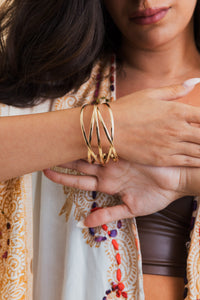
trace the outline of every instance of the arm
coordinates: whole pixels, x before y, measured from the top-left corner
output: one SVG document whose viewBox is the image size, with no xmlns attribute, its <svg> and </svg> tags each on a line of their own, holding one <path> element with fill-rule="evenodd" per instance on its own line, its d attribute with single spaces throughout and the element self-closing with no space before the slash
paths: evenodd
<svg viewBox="0 0 200 300">
<path fill-rule="evenodd" d="M 200 154 L 199 150 L 200 138 L 200 133 L 199 128 L 195 128 L 188 122 L 195 122 L 200 123 L 200 109 L 183 104 L 164 100 L 177 98 L 186 94 L 190 91 L 181 85 L 167 88 L 140 91 L 122 98 L 111 104 L 116 122 L 116 134 L 115 145 L 118 153 L 122 158 L 129 159 L 133 162 L 144 163 L 154 165 L 179 165 L 200 166 Z M 86 157 L 87 153 L 80 128 L 80 108 L 25 116 L 5 117 L 0 118 L 0 180 L 5 180 L 10 178 L 64 163 Z M 92 106 L 89 106 L 85 112 L 85 116 L 86 128 L 91 119 Z M 102 139 L 102 146 L 105 147 L 106 141 Z"/>
<path fill-rule="evenodd" d="M 45 168 L 71 160 L 86 157 L 86 148 L 84 144 L 80 129 L 79 119 L 80 109 L 61 110 L 60 111 L 38 114 L 21 116 L 5 117 L 0 118 L 0 171 L 0 180 L 3 180 Z"/>
</svg>

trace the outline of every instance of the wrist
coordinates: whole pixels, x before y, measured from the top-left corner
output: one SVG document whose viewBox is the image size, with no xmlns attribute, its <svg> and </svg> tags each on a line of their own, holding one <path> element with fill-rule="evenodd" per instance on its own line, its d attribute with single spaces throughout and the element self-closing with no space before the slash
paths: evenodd
<svg viewBox="0 0 200 300">
<path fill-rule="evenodd" d="M 125 130 L 124 133 L 122 129 L 123 125 L 123 119 L 122 106 L 118 104 L 120 103 L 117 101 L 110 103 L 110 105 L 113 113 L 114 123 L 114 139 L 113 143 L 117 152 L 118 156 L 124 157 L 124 153 L 123 152 L 125 149 L 125 143 L 123 142 L 126 132 Z M 109 122 L 109 120 L 106 121 Z M 123 148 L 122 146 L 123 144 Z"/>
<path fill-rule="evenodd" d="M 95 161 L 103 165 L 109 162 L 110 159 L 117 162 L 117 154 L 114 145 L 114 120 L 112 110 L 109 102 L 103 102 L 102 104 L 94 105 L 84 105 L 81 110 L 80 120 L 83 137 L 86 146 L 88 150 L 88 160 L 91 164 Z M 84 117 L 86 112 L 89 116 L 86 121 Z"/>
<path fill-rule="evenodd" d="M 58 116 L 57 124 L 59 124 L 62 129 L 57 132 L 61 131 L 60 132 L 60 137 L 67 142 L 65 147 L 66 151 L 66 156 L 68 156 L 70 152 L 71 154 L 71 158 L 64 161 L 63 159 L 63 162 L 81 159 L 83 159 L 87 157 L 87 151 L 82 135 L 80 125 L 80 108 L 71 108 L 73 109 L 69 109 L 60 111 L 58 112 L 62 114 L 59 118 Z M 71 148 L 69 152 L 69 147 Z M 69 143 L 70 140 L 70 145 Z"/>
</svg>

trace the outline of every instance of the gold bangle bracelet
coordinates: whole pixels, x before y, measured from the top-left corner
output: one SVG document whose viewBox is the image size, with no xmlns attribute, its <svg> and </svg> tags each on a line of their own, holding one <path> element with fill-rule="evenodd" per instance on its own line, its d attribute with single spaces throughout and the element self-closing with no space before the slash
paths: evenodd
<svg viewBox="0 0 200 300">
<path fill-rule="evenodd" d="M 101 103 L 107 106 L 109 110 L 110 119 L 111 123 L 111 134 L 109 134 L 109 132 L 106 126 L 100 111 L 99 108 L 100 107 L 97 107 L 98 115 L 99 118 L 103 127 L 105 133 L 107 137 L 109 142 L 110 142 L 110 147 L 108 152 L 107 157 L 104 157 L 104 163 L 108 163 L 110 159 L 110 158 L 114 160 L 112 161 L 118 161 L 118 157 L 117 153 L 113 144 L 114 136 L 114 120 L 113 116 L 112 111 L 109 104 L 107 103 Z"/>
<path fill-rule="evenodd" d="M 80 117 L 80 121 L 82 133 L 88 150 L 88 163 L 92 163 L 96 162 L 102 164 L 100 165 L 104 165 L 109 162 L 110 158 L 114 161 L 118 161 L 118 157 L 117 153 L 113 144 L 114 136 L 114 120 L 113 116 L 112 111 L 109 104 L 106 102 L 104 102 L 100 104 L 102 104 L 106 105 L 107 109 L 108 107 L 110 117 L 111 127 L 110 134 L 109 132 L 104 121 L 98 105 L 96 104 L 93 105 L 93 110 L 91 119 L 90 123 L 89 134 L 88 139 L 86 132 L 84 124 L 84 117 L 83 119 L 84 109 L 90 104 L 84 104 L 81 109 Z M 109 148 L 108 153 L 103 153 L 101 142 L 99 123 L 100 120 L 100 122 L 110 145 Z M 96 132 L 98 151 L 98 155 L 92 150 L 91 143 L 94 130 L 94 125 L 96 128 Z"/>
<path fill-rule="evenodd" d="M 100 133 L 99 126 L 98 113 L 98 109 L 97 105 L 94 105 L 94 112 L 95 118 L 96 130 L 97 142 L 99 154 L 99 159 L 101 164 L 103 165 L 105 163 L 104 160 L 104 156 L 101 144 Z"/>
<path fill-rule="evenodd" d="M 85 129 L 83 118 L 83 114 L 84 110 L 88 104 L 84 104 L 81 108 L 80 119 L 81 128 L 84 139 L 88 150 L 88 161 L 89 163 L 93 163 L 95 162 L 99 163 L 98 157 L 97 156 L 91 148 L 91 143 L 93 130 L 94 124 L 94 109 L 93 112 L 91 120 L 90 126 L 89 141 L 86 134 Z"/>
</svg>

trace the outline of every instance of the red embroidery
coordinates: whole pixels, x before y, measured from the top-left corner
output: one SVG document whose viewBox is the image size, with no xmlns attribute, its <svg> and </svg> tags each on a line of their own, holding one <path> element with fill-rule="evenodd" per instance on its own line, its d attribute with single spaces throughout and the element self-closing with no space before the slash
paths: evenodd
<svg viewBox="0 0 200 300">
<path fill-rule="evenodd" d="M 96 235 L 95 232 L 95 228 L 89 228 L 89 233 L 93 236 L 95 241 L 101 243 L 111 238 L 111 242 L 116 252 L 115 258 L 118 265 L 119 267 L 121 264 L 121 256 L 119 252 L 119 245 L 116 239 L 113 238 L 117 236 L 118 231 L 122 226 L 122 222 L 121 220 L 117 222 L 117 228 L 119 229 L 108 230 L 108 226 L 105 224 L 101 226 L 105 233 L 105 235 Z M 117 283 L 113 282 L 110 289 L 105 292 L 106 296 L 104 296 L 102 300 L 107 300 L 107 296 L 113 292 L 115 292 L 117 298 L 120 298 L 121 296 L 126 299 L 128 298 L 128 294 L 124 291 L 125 287 L 125 286 L 122 281 L 122 273 L 120 268 L 118 267 L 116 271 L 116 277 Z M 96 202 L 93 202 L 91 209 L 91 212 L 101 209 L 97 204 Z"/>
</svg>

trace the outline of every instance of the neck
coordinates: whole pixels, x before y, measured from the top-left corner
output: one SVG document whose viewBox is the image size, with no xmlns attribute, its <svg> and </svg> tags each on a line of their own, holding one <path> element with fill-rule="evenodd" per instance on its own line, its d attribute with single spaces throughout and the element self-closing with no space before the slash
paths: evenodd
<svg viewBox="0 0 200 300">
<path fill-rule="evenodd" d="M 181 77 L 184 74 L 189 73 L 191 69 L 198 69 L 200 65 L 200 58 L 199 53 L 196 47 L 194 38 L 193 29 L 192 23 L 184 32 L 169 42 L 165 44 L 159 46 L 152 49 L 146 49 L 132 45 L 125 41 L 123 43 L 122 52 L 123 62 L 123 66 L 127 71 L 131 72 L 131 70 L 136 73 L 145 75 L 149 75 L 154 78 L 163 78 L 163 80 L 173 78 Z"/>
</svg>

